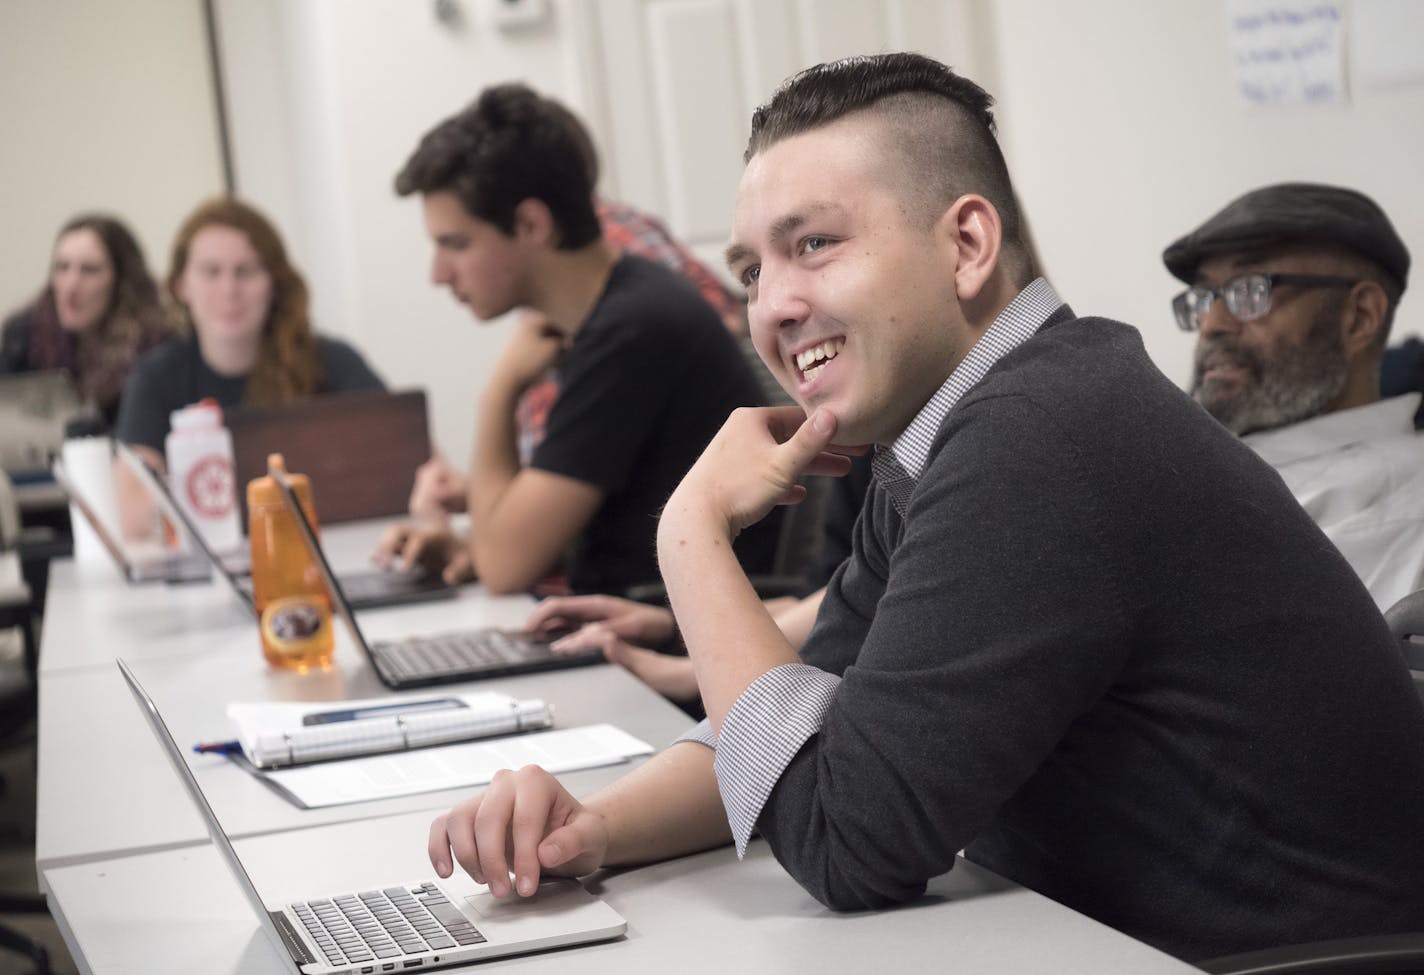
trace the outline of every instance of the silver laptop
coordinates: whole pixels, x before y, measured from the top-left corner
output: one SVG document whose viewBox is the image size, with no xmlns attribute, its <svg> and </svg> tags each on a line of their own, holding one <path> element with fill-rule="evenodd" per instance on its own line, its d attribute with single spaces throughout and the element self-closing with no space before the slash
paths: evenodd
<svg viewBox="0 0 1424 975">
<path fill-rule="evenodd" d="M 351 605 L 291 487 L 290 481 L 278 470 L 269 470 L 279 489 L 286 507 L 294 516 L 303 539 L 332 596 L 333 607 L 348 628 L 353 641 L 368 658 L 383 684 L 394 689 L 408 689 L 447 683 L 566 668 L 604 662 L 602 651 L 595 649 L 573 654 L 556 654 L 549 647 L 558 634 L 534 635 L 519 631 L 488 628 L 439 634 L 411 636 L 396 640 L 368 642 L 358 626 Z"/>
<path fill-rule="evenodd" d="M 193 549 L 208 560 L 235 590 L 246 605 L 256 614 L 250 577 L 250 550 L 246 547 L 221 555 L 210 546 L 186 509 L 177 502 L 166 480 L 127 445 L 115 441 L 114 451 L 134 471 L 166 516 L 180 524 Z M 409 572 L 372 570 L 341 574 L 342 583 L 353 606 L 359 609 L 368 609 L 449 598 L 456 596 L 457 587 L 446 584 L 439 576 L 413 570 Z"/>
<path fill-rule="evenodd" d="M 399 883 L 302 900 L 277 906 L 265 904 L 203 794 L 185 758 L 153 702 L 121 658 L 116 662 L 157 739 L 203 818 L 212 841 L 253 908 L 261 926 L 280 956 L 290 959 L 293 971 L 311 975 L 366 975 L 450 966 L 489 958 L 617 938 L 626 931 L 626 922 L 616 911 L 571 880 L 547 880 L 530 901 L 507 905 L 488 894 L 465 897 L 448 890 L 436 879 Z"/>
<path fill-rule="evenodd" d="M 61 369 L 0 375 L 0 466 L 17 482 L 48 476 L 53 459 L 58 455 L 63 444 L 66 422 L 83 412 L 81 398 L 71 377 Z"/>
<path fill-rule="evenodd" d="M 130 551 L 115 535 L 111 528 L 78 489 L 67 473 L 61 460 L 54 460 L 51 472 L 55 480 L 81 515 L 89 524 L 122 575 L 130 583 L 162 582 L 177 583 L 207 581 L 211 576 L 211 567 L 207 559 L 192 552 L 152 551 Z"/>
<path fill-rule="evenodd" d="M 227 583 L 236 597 L 255 618 L 259 618 L 250 587 L 245 585 L 240 577 L 250 571 L 250 556 L 245 548 L 226 556 L 220 556 L 211 546 L 189 513 L 173 497 L 164 477 L 148 465 L 139 454 L 126 444 L 114 441 L 114 452 L 137 477 L 161 512 L 187 540 L 189 557 L 199 559 L 216 570 Z"/>
</svg>

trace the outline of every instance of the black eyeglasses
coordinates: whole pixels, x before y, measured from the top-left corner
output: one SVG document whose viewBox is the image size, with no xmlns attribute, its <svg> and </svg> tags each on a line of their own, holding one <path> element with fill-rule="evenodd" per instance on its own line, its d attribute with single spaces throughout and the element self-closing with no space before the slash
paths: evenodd
<svg viewBox="0 0 1424 975">
<path fill-rule="evenodd" d="M 1187 289 L 1176 296 L 1171 303 L 1178 326 L 1186 332 L 1197 331 L 1217 297 L 1225 301 L 1227 311 L 1238 321 L 1245 322 L 1261 318 L 1270 311 L 1272 289 L 1280 284 L 1308 288 L 1353 287 L 1359 280 L 1341 277 L 1304 274 L 1283 274 L 1251 273 L 1229 279 L 1215 289 L 1196 286 Z"/>
</svg>

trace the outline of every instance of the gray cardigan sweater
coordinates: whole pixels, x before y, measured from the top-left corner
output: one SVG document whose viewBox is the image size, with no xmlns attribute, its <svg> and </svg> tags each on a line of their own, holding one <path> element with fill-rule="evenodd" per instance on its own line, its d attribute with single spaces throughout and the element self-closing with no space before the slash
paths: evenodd
<svg viewBox="0 0 1424 975">
<path fill-rule="evenodd" d="M 1058 318 L 1002 360 L 949 413 L 902 516 L 875 482 L 856 530 L 853 555 L 833 578 L 803 659 L 842 677 L 824 724 L 783 773 L 757 824 L 783 866 L 820 901 L 843 910 L 878 907 L 919 895 L 927 879 L 952 867 L 956 851 L 1092 917 L 1182 957 L 1195 958 L 1323 938 L 1418 929 L 1424 914 L 1424 713 L 1385 625 L 1362 584 L 1272 471 L 1156 370 L 1133 329 L 1107 320 Z"/>
</svg>

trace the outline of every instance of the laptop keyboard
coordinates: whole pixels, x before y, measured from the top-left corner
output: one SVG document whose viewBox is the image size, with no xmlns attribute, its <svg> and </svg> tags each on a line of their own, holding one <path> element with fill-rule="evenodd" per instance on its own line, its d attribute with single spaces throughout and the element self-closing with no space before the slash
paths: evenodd
<svg viewBox="0 0 1424 975">
<path fill-rule="evenodd" d="M 395 887 L 288 905 L 291 912 L 301 921 L 331 966 L 390 959 L 485 942 L 485 938 L 432 882 L 413 887 Z"/>
<path fill-rule="evenodd" d="M 436 674 L 459 673 L 487 667 L 520 662 L 529 659 L 530 643 L 527 638 L 496 630 L 481 630 L 424 637 L 410 637 L 397 642 L 376 644 L 374 648 L 388 665 L 392 673 L 399 678 Z"/>
</svg>

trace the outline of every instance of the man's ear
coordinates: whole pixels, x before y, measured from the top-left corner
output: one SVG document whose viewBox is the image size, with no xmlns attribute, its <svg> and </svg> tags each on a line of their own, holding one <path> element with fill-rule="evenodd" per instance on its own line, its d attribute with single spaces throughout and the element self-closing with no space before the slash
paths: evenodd
<svg viewBox="0 0 1424 975">
<path fill-rule="evenodd" d="M 515 206 L 513 234 L 516 240 L 522 240 L 551 247 L 558 246 L 559 231 L 551 212 L 544 202 L 536 198 L 531 197 L 523 200 Z"/>
<path fill-rule="evenodd" d="M 941 217 L 935 231 L 956 249 L 958 255 L 954 273 L 957 295 L 962 302 L 971 301 L 979 296 L 997 269 L 1002 241 L 1002 224 L 996 209 L 986 198 L 975 194 L 967 194 L 957 199 Z"/>
<path fill-rule="evenodd" d="M 1388 298 L 1382 286 L 1373 280 L 1362 280 L 1352 287 L 1347 298 L 1342 326 L 1342 336 L 1347 354 L 1354 356 L 1375 348 L 1388 310 Z"/>
</svg>

